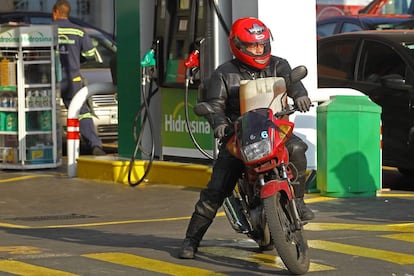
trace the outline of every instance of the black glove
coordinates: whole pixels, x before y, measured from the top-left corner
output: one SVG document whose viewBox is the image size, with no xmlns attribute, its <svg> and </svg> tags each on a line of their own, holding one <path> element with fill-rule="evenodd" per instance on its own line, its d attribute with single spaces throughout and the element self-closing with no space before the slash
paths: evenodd
<svg viewBox="0 0 414 276">
<path fill-rule="evenodd" d="M 309 111 L 311 105 L 311 101 L 308 96 L 300 96 L 302 97 L 298 97 L 295 101 L 295 104 L 299 110 L 301 112 L 305 112 Z"/>
<path fill-rule="evenodd" d="M 225 136 L 226 132 L 226 129 L 228 125 L 226 124 L 222 124 L 218 126 L 214 129 L 214 134 L 215 138 L 221 139 L 221 138 Z"/>
</svg>

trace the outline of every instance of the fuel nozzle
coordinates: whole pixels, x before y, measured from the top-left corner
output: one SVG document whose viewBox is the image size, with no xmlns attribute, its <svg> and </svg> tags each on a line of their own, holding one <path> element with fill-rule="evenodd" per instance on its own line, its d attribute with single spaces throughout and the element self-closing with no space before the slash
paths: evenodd
<svg viewBox="0 0 414 276">
<path fill-rule="evenodd" d="M 155 51 L 152 47 L 143 57 L 140 64 L 143 70 L 142 71 L 142 83 L 145 84 L 145 83 L 150 81 L 151 75 L 149 72 L 154 71 L 154 69 L 156 65 L 155 55 Z M 147 70 L 148 68 L 149 70 L 149 71 Z"/>
<path fill-rule="evenodd" d="M 154 49 L 150 49 L 144 56 L 141 61 L 141 66 L 144 67 L 155 66 L 156 64 L 155 55 L 155 51 Z"/>
<path fill-rule="evenodd" d="M 186 70 L 186 81 L 191 83 L 192 85 L 194 77 L 200 69 L 200 51 L 203 41 L 204 43 L 204 38 L 200 37 L 202 38 L 197 38 L 194 42 L 192 46 L 192 50 L 185 61 L 184 64 L 187 69 Z"/>
<path fill-rule="evenodd" d="M 199 50 L 195 49 L 197 50 L 192 51 L 188 56 L 184 64 L 188 68 L 198 68 L 199 66 Z"/>
<path fill-rule="evenodd" d="M 186 67 L 186 78 L 191 84 L 193 83 L 193 79 L 195 75 L 199 70 L 199 50 L 196 49 L 190 53 L 184 63 L 184 64 Z"/>
</svg>

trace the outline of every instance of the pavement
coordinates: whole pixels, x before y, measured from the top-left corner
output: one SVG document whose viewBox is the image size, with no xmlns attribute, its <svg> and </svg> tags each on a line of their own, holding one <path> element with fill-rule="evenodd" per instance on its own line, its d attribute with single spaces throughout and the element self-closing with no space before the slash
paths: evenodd
<svg viewBox="0 0 414 276">
<path fill-rule="evenodd" d="M 121 182 L 67 176 L 65 164 L 55 169 L 33 170 L 3 170 L 0 174 L 0 231 L 2 235 L 0 246 L 0 275 L 158 275 L 162 274 L 181 275 L 165 271 L 187 271 L 187 275 L 275 275 L 287 275 L 284 269 L 274 258 L 274 253 L 258 254 L 254 245 L 243 235 L 235 233 L 229 226 L 222 210 L 208 231 L 200 249 L 200 257 L 191 261 L 177 259 L 176 252 L 184 235 L 187 224 L 199 194 L 200 188 L 182 184 L 198 182 L 194 174 L 186 175 L 187 168 L 193 169 L 192 164 L 169 164 L 171 179 L 186 180 L 172 185 L 148 180 L 135 187 Z M 337 198 L 323 197 L 318 193 L 308 193 L 305 198 L 306 203 L 315 211 L 316 219 L 305 226 L 311 250 L 311 267 L 309 275 L 414 275 L 414 252 L 412 247 L 414 231 L 414 194 L 412 190 L 394 189 L 393 183 L 414 183 L 413 179 L 402 178 L 394 169 L 383 174 L 384 188 L 374 197 Z M 151 173 L 156 176 L 165 174 L 164 168 L 159 172 L 156 165 Z M 94 168 L 93 170 L 104 173 L 110 169 Z M 28 274 L 28 264 L 37 274 Z M 85 159 L 96 159 L 84 155 Z"/>
</svg>

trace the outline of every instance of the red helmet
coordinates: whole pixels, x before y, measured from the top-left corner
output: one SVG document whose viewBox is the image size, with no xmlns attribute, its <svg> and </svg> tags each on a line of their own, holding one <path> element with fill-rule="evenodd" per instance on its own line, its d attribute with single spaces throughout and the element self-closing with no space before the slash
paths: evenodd
<svg viewBox="0 0 414 276">
<path fill-rule="evenodd" d="M 249 17 L 245 17 L 247 18 L 242 18 L 235 21 L 232 26 L 229 37 L 229 41 L 231 50 L 234 56 L 242 62 L 255 68 L 260 69 L 264 69 L 269 62 L 271 52 L 270 39 L 271 35 L 269 30 L 264 23 L 259 20 L 255 18 Z M 263 54 L 259 55 L 255 55 L 247 51 L 246 48 L 247 44 L 251 44 L 253 43 L 264 44 L 264 50 Z"/>
</svg>

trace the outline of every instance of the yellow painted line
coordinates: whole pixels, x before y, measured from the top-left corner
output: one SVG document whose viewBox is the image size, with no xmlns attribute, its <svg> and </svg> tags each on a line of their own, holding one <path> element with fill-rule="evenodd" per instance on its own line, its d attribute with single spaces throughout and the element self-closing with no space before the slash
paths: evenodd
<svg viewBox="0 0 414 276">
<path fill-rule="evenodd" d="M 257 263 L 266 265 L 268 266 L 280 268 L 287 269 L 283 263 L 279 256 L 264 254 L 255 254 L 250 257 L 245 259 L 245 260 Z M 330 266 L 315 263 L 311 262 L 310 265 L 308 273 L 309 272 L 317 272 L 335 270 L 335 268 Z"/>
<path fill-rule="evenodd" d="M 384 166 L 382 166 L 382 169 L 385 170 L 398 171 L 398 169 L 394 167 Z"/>
<path fill-rule="evenodd" d="M 0 179 L 0 183 L 7 183 L 12 182 L 25 180 L 38 178 L 49 177 L 55 176 L 57 175 L 43 174 L 37 174 L 33 175 L 23 176 L 9 178 L 7 179 Z"/>
<path fill-rule="evenodd" d="M 331 266 L 321 264 L 317 264 L 317 263 L 312 262 L 310 263 L 309 272 L 326 271 L 336 270 L 336 268 Z"/>
<path fill-rule="evenodd" d="M 19 229 L 29 229 L 32 227 L 27 226 L 14 224 L 4 223 L 0 223 L 0 227 L 6 228 Z"/>
<path fill-rule="evenodd" d="M 414 233 L 414 223 L 405 223 L 397 224 L 383 225 L 361 224 L 356 224 L 334 223 L 309 223 L 305 225 L 305 230 L 316 231 L 323 231 L 342 230 L 365 231 L 369 231 L 392 232 L 403 232 Z"/>
<path fill-rule="evenodd" d="M 250 251 L 241 249 L 237 249 L 230 247 L 216 247 L 211 246 L 207 247 L 200 247 L 199 250 L 201 252 L 220 257 L 231 258 L 249 262 L 256 263 L 274 268 L 287 270 L 286 266 L 283 263 L 279 256 L 275 255 L 266 254 L 258 253 L 253 253 Z M 309 272 L 326 271 L 335 270 L 335 268 L 330 266 L 315 263 L 311 262 L 310 265 Z"/>
<path fill-rule="evenodd" d="M 403 265 L 414 264 L 414 255 L 406 254 L 390 251 L 375 249 L 364 247 L 357 246 L 327 241 L 317 240 L 309 240 L 308 243 L 310 247 L 323 250 L 350 255 L 364 257 L 398 264 Z"/>
<path fill-rule="evenodd" d="M 186 217 L 165 218 L 153 219 L 133 220 L 121 221 L 101 222 L 95 223 L 75 224 L 69 225 L 55 225 L 39 227 L 35 227 L 36 229 L 55 228 L 65 228 L 82 227 L 103 226 L 110 225 L 131 224 L 137 223 L 158 222 L 174 221 L 185 220 L 189 220 L 191 217 L 188 216 Z"/>
<path fill-rule="evenodd" d="M 194 275 L 201 276 L 225 275 L 227 274 L 218 273 L 209 270 L 193 267 L 175 264 L 130 254 L 124 253 L 98 253 L 96 254 L 86 254 L 82 255 L 82 256 L 97 260 L 108 262 L 112 263 L 155 272 L 167 274 L 167 275 L 194 276 Z"/>
<path fill-rule="evenodd" d="M 252 262 L 280 269 L 286 269 L 281 259 L 273 255 L 271 256 L 267 256 L 264 254 L 259 254 L 253 253 L 246 248 L 246 250 L 242 249 L 236 249 L 232 247 L 216 246 L 209 246 L 207 247 L 199 247 L 198 251 L 201 252 L 218 257 L 232 258 L 244 261 Z"/>
<path fill-rule="evenodd" d="M 64 228 L 87 227 L 92 227 L 112 225 L 131 224 L 140 223 L 157 222 L 174 221 L 185 220 L 189 220 L 192 216 L 188 216 L 184 217 L 166 218 L 153 219 L 135 220 L 119 221 L 101 222 L 93 223 L 75 224 L 59 225 L 37 226 L 32 226 L 34 227 L 28 226 L 15 224 L 3 223 L 0 222 L 0 227 L 8 228 L 23 229 L 39 229 L 60 228 Z M 226 216 L 224 212 L 218 212 L 216 217 L 222 217 Z"/>
<path fill-rule="evenodd" d="M 26 246 L 0 246 L 0 252 L 7 252 L 10 254 L 36 254 L 41 253 L 41 251 L 40 249 L 36 247 Z"/>
<path fill-rule="evenodd" d="M 59 225 L 37 226 L 32 227 L 30 226 L 0 222 L 0 227 L 18 229 L 40 229 L 59 228 L 63 228 L 86 227 L 94 227 L 111 225 L 132 224 L 139 223 L 156 222 L 175 221 L 184 220 L 188 220 L 192 217 L 187 216 L 185 217 L 163 218 L 155 219 L 137 220 L 117 221 L 101 222 L 91 223 L 77 224 Z M 322 201 L 326 201 L 333 200 L 336 198 L 322 197 L 315 197 L 313 198 L 305 199 L 305 203 L 312 203 Z M 216 217 L 224 217 L 226 213 L 222 212 L 218 212 Z M 36 177 L 34 176 L 26 176 L 29 177 Z M 50 175 L 43 175 L 46 176 L 52 176 Z M 23 178 L 20 180 L 24 180 Z"/>
<path fill-rule="evenodd" d="M 317 202 L 330 201 L 335 200 L 338 198 L 326 197 L 319 196 L 315 197 L 311 197 L 307 198 L 305 195 L 305 200 L 304 198 L 305 203 L 313 203 Z"/>
<path fill-rule="evenodd" d="M 188 220 L 192 217 L 186 217 L 167 218 L 153 219 L 136 220 L 118 221 L 103 222 L 91 223 L 77 224 L 59 225 L 37 226 L 32 227 L 28 226 L 13 224 L 4 223 L 0 223 L 0 226 L 6 228 L 32 229 L 39 229 L 62 228 L 66 228 L 85 227 L 89 227 L 104 226 L 111 225 L 132 224 L 137 223 L 158 222 L 173 221 L 184 220 Z"/>
<path fill-rule="evenodd" d="M 414 193 L 409 194 L 397 193 L 389 193 L 379 192 L 378 194 L 377 192 L 377 197 L 414 197 Z"/>
<path fill-rule="evenodd" d="M 184 217 L 163 218 L 153 219 L 134 220 L 118 221 L 101 222 L 93 223 L 75 224 L 59 225 L 37 226 L 28 226 L 16 224 L 4 223 L 0 222 L 0 227 L 8 228 L 25 229 L 39 229 L 60 228 L 64 228 L 87 227 L 92 227 L 112 225 L 131 224 L 139 223 L 158 222 L 174 221 L 185 220 L 189 220 L 192 216 L 188 216 Z M 216 217 L 221 217 L 225 216 L 225 212 L 218 212 Z"/>
<path fill-rule="evenodd" d="M 405 223 L 385 225 L 361 224 L 330 223 L 312 223 L 312 222 L 305 225 L 305 230 L 314 231 L 325 231 L 342 230 L 365 231 L 397 232 L 401 232 L 414 233 L 414 223 Z M 95 227 L 113 225 L 148 223 L 172 221 L 187 220 L 191 219 L 190 215 L 185 217 L 162 218 L 154 219 L 131 220 L 121 221 L 100 222 L 92 223 L 74 224 L 60 225 L 32 226 L 4 223 L 0 223 L 0 227 L 16 229 L 53 229 L 91 227 Z M 217 217 L 221 217 L 226 216 L 224 212 L 217 213 Z"/>
<path fill-rule="evenodd" d="M 414 234 L 391 234 L 389 235 L 381 235 L 381 237 L 393 239 L 402 241 L 406 242 L 410 242 L 414 243 Z"/>
<path fill-rule="evenodd" d="M 61 276 L 73 276 L 78 275 L 62 271 L 34 265 L 18 261 L 10 260 L 0 260 L 0 271 L 8 273 L 17 275 L 32 276 L 42 276 L 46 275 Z"/>
</svg>

